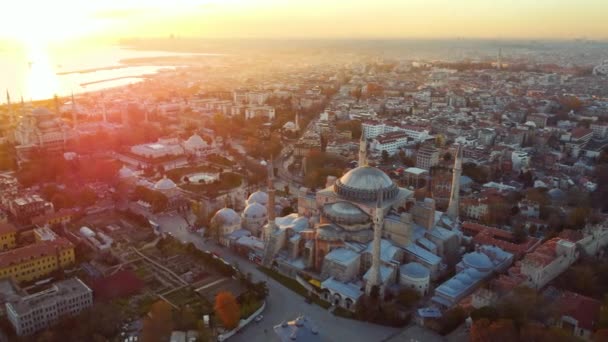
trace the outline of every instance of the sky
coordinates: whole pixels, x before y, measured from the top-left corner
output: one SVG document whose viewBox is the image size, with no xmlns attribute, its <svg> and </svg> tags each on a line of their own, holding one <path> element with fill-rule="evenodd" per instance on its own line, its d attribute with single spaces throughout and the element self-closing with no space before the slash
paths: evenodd
<svg viewBox="0 0 608 342">
<path fill-rule="evenodd" d="M 9 6 L 5 0 L 0 17 L 0 39 L 35 44 L 67 41 L 85 38 L 166 37 L 172 34 L 178 37 L 231 38 L 357 38 L 366 39 L 397 38 L 489 38 L 493 39 L 536 38 L 570 39 L 575 38 L 608 39 L 608 0 L 346 0 L 102 0 L 12 0 Z"/>
</svg>

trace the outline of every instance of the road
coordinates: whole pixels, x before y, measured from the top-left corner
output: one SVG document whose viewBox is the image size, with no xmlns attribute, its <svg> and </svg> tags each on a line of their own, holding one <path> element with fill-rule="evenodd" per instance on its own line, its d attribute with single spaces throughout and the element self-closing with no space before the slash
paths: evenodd
<svg viewBox="0 0 608 342">
<path fill-rule="evenodd" d="M 200 234 L 189 232 L 186 228 L 187 224 L 183 218 L 176 214 L 158 216 L 157 221 L 165 232 L 169 232 L 177 239 L 185 243 L 192 242 L 198 249 L 215 252 L 227 261 L 238 266 L 241 271 L 250 273 L 255 281 L 263 280 L 267 282 L 269 290 L 266 309 L 263 314 L 265 318 L 259 323 L 252 323 L 228 341 L 238 342 L 262 342 L 271 341 L 275 338 L 272 328 L 284 321 L 294 319 L 301 314 L 308 316 L 317 326 L 323 341 L 365 342 L 382 341 L 398 333 L 399 329 L 391 328 L 354 320 L 339 318 L 317 305 L 305 303 L 304 298 L 285 287 L 273 279 L 268 277 L 257 269 L 257 265 L 227 249 L 217 246 L 214 242 L 206 243 Z"/>
</svg>

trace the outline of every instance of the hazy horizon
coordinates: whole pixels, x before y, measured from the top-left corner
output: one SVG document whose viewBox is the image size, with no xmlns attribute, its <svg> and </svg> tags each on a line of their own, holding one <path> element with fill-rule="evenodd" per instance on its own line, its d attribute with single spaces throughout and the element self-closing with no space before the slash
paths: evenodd
<svg viewBox="0 0 608 342">
<path fill-rule="evenodd" d="M 317 0 L 301 1 L 255 0 L 232 0 L 214 1 L 180 0 L 171 2 L 152 0 L 113 0 L 95 3 L 72 0 L 58 0 L 51 3 L 39 0 L 24 0 L 10 5 L 4 10 L 6 19 L 0 22 L 0 39 L 20 42 L 26 44 L 45 44 L 86 39 L 109 41 L 127 37 L 145 38 L 173 36 L 212 39 L 430 39 L 565 40 L 578 39 L 608 40 L 608 22 L 604 20 L 604 14 L 608 12 L 608 2 L 595 0 L 586 0 L 575 2 L 561 0 L 521 1 L 498 0 L 494 1 L 470 0 L 465 3 L 445 0 L 403 1 L 389 0 L 370 2 L 356 0 L 348 3 L 334 3 Z"/>
</svg>

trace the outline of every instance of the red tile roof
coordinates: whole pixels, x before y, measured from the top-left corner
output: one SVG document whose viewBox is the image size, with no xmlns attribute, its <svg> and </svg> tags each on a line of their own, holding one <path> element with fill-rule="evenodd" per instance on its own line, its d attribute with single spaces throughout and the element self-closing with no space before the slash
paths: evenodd
<svg viewBox="0 0 608 342">
<path fill-rule="evenodd" d="M 16 233 L 17 231 L 16 227 L 12 224 L 8 223 L 0 223 L 0 235 L 4 235 L 10 233 Z"/>
<path fill-rule="evenodd" d="M 596 323 L 599 319 L 600 310 L 601 306 L 601 302 L 595 299 L 567 291 L 562 293 L 558 301 L 558 307 L 562 316 L 570 316 L 578 321 L 578 327 L 584 329 L 594 331 Z"/>
<path fill-rule="evenodd" d="M 579 127 L 578 128 L 574 128 L 571 132 L 571 137 L 575 139 L 579 139 L 584 137 L 588 135 L 593 133 L 593 130 L 587 128 Z"/>
<path fill-rule="evenodd" d="M 478 244 L 485 245 L 492 245 L 497 246 L 506 251 L 515 255 L 516 259 L 530 252 L 540 244 L 540 240 L 532 237 L 528 237 L 525 242 L 518 244 L 513 242 L 513 233 L 500 229 L 466 221 L 462 224 L 462 230 L 467 234 L 473 236 L 473 241 Z"/>
<path fill-rule="evenodd" d="M 4 268 L 13 265 L 47 256 L 54 255 L 58 252 L 69 248 L 73 248 L 74 246 L 71 242 L 64 238 L 59 238 L 49 241 L 42 241 L 19 248 L 0 253 L 0 268 Z"/>
</svg>

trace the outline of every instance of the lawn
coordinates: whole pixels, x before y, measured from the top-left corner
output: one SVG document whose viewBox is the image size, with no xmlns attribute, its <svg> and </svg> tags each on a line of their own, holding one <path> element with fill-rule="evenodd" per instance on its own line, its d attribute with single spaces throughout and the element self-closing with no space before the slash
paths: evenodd
<svg viewBox="0 0 608 342">
<path fill-rule="evenodd" d="M 165 296 L 170 302 L 180 307 L 188 304 L 192 304 L 197 301 L 200 301 L 200 297 L 189 287 L 186 287 L 171 293 Z"/>
<path fill-rule="evenodd" d="M 207 159 L 208 161 L 216 164 L 223 165 L 229 167 L 233 166 L 235 163 L 232 161 L 226 158 L 216 154 L 212 154 L 207 157 Z"/>
<path fill-rule="evenodd" d="M 212 183 L 208 184 L 200 183 L 186 183 L 179 186 L 185 190 L 190 191 L 197 193 L 217 193 L 223 191 L 232 189 L 237 187 L 242 184 L 242 176 L 238 174 L 230 172 L 220 174 L 219 181 Z"/>
<path fill-rule="evenodd" d="M 211 166 L 203 165 L 197 166 L 192 166 L 173 169 L 166 172 L 168 178 L 172 180 L 177 183 L 181 182 L 181 178 L 186 175 L 205 172 L 220 172 L 217 168 Z"/>
</svg>

